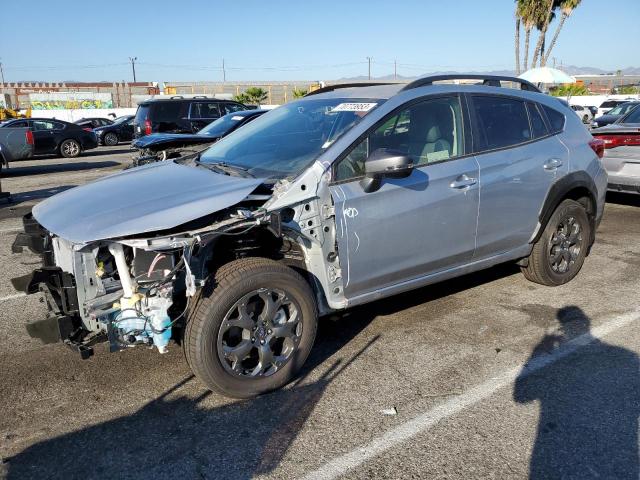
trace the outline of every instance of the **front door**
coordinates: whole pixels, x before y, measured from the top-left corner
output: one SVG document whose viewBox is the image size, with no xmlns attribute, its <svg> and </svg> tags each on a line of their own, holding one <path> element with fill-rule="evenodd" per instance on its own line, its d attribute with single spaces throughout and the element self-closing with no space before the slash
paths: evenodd
<svg viewBox="0 0 640 480">
<path fill-rule="evenodd" d="M 334 182 L 330 188 L 335 204 L 339 256 L 347 299 L 470 262 L 474 252 L 479 198 L 478 167 L 474 157 L 465 157 L 463 117 L 458 96 L 449 96 L 423 100 L 389 116 L 345 157 L 337 162 L 334 168 Z M 363 179 L 365 159 L 378 148 L 389 148 L 412 156 L 416 167 L 408 178 L 398 179 L 385 178 L 378 190 L 366 194 L 359 182 Z"/>
</svg>

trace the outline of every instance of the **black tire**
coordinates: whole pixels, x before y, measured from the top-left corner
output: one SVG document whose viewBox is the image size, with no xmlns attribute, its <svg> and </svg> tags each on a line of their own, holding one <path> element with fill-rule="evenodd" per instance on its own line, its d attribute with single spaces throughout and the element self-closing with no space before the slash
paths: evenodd
<svg viewBox="0 0 640 480">
<path fill-rule="evenodd" d="M 586 124 L 589 122 L 589 118 L 588 115 L 584 115 L 582 121 L 584 121 L 582 122 Z"/>
<path fill-rule="evenodd" d="M 119 140 L 117 134 L 113 132 L 107 132 L 103 138 L 103 141 L 104 145 L 109 146 L 114 146 L 118 144 Z"/>
<path fill-rule="evenodd" d="M 567 199 L 561 202 L 551 216 L 541 236 L 535 244 L 529 257 L 527 266 L 521 268 L 524 275 L 530 281 L 548 286 L 558 286 L 568 282 L 576 276 L 584 263 L 591 237 L 591 224 L 584 206 L 576 201 Z"/>
<path fill-rule="evenodd" d="M 65 158 L 75 158 L 79 156 L 82 150 L 80 145 L 78 141 L 72 139 L 68 139 L 63 141 L 60 145 L 59 150 L 60 155 Z"/>
<path fill-rule="evenodd" d="M 227 396 L 237 398 L 250 398 L 281 387 L 290 381 L 304 364 L 314 343 L 317 327 L 317 310 L 314 293 L 303 277 L 291 268 L 269 259 L 259 258 L 247 258 L 233 261 L 221 267 L 203 288 L 199 299 L 188 320 L 185 331 L 184 346 L 187 362 L 196 376 L 210 389 Z M 276 317 L 284 314 L 285 323 L 266 323 L 256 320 L 266 313 L 266 308 L 259 313 L 257 308 L 247 316 L 257 325 L 252 329 L 230 325 L 239 322 L 240 316 L 234 319 L 231 314 L 238 311 L 239 302 L 247 313 L 249 300 L 266 291 L 271 295 L 272 290 L 283 294 L 288 305 L 278 304 Z M 237 328 L 241 333 L 234 332 L 239 342 L 250 345 L 250 352 L 241 354 L 245 360 L 231 361 L 223 350 L 236 348 L 223 338 Z M 274 345 L 281 340 L 276 338 L 276 326 L 289 325 L 290 334 L 295 340 L 286 339 L 288 347 Z M 261 348 L 266 348 L 270 351 L 272 342 L 275 349 L 280 348 L 280 353 L 273 356 L 271 362 L 263 373 L 262 354 L 257 360 Z M 251 355 L 258 365 L 245 367 L 245 363 L 252 361 Z M 256 376 L 250 376 L 251 369 L 260 371 Z M 293 317 L 295 322 L 287 323 Z M 281 313 L 286 309 L 290 314 Z M 262 342 L 262 347 L 256 343 Z"/>
</svg>

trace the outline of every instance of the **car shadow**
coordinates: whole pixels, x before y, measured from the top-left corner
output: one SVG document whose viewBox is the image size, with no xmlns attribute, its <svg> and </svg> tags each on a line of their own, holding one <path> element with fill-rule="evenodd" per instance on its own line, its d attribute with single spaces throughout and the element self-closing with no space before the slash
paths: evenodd
<svg viewBox="0 0 640 480">
<path fill-rule="evenodd" d="M 36 155 L 30 159 L 26 160 L 40 160 L 55 159 L 65 161 L 72 161 L 80 159 L 84 157 L 111 155 L 130 153 L 135 149 L 126 144 L 122 144 L 115 147 L 101 147 L 97 149 L 85 150 L 77 158 L 68 158 L 68 159 L 56 154 L 50 154 Z"/>
<path fill-rule="evenodd" d="M 12 163 L 10 168 L 2 168 L 2 178 L 10 178 L 30 175 L 80 171 L 116 167 L 123 165 L 119 162 L 113 161 L 101 161 L 99 162 L 85 162 L 67 163 L 43 164 L 24 166 L 20 166 L 19 162 Z"/>
<path fill-rule="evenodd" d="M 634 352 L 618 346 L 611 345 L 592 336 L 590 328 L 591 321 L 579 307 L 567 306 L 555 312 L 559 327 L 555 333 L 545 335 L 536 346 L 514 385 L 513 398 L 518 403 L 538 402 L 540 410 L 536 437 L 530 462 L 529 479 L 567 478 L 572 479 L 588 479 L 593 478 L 638 479 L 640 475 L 638 455 L 638 416 L 640 412 L 640 360 Z M 539 362 L 544 362 L 544 356 L 555 351 L 568 341 L 581 336 L 580 343 L 585 347 L 541 369 L 532 370 L 532 366 Z"/>
<path fill-rule="evenodd" d="M 35 200 L 44 199 L 75 187 L 77 185 L 64 185 L 59 187 L 46 188 L 24 192 L 16 193 L 10 195 L 8 203 L 0 204 L 0 209 L 5 208 L 12 209 L 18 205 Z"/>
<path fill-rule="evenodd" d="M 611 192 L 607 192 L 606 199 L 606 203 L 611 203 L 621 205 L 625 205 L 629 206 L 640 207 L 640 194 L 625 193 L 619 192 L 613 192 L 609 191 Z"/>
</svg>

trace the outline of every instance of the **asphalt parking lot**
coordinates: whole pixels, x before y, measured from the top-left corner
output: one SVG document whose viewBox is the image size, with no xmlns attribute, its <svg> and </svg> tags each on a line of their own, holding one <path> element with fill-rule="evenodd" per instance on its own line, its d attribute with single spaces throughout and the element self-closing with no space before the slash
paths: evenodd
<svg viewBox="0 0 640 480">
<path fill-rule="evenodd" d="M 322 318 L 315 348 L 300 378 L 283 390 L 248 401 L 236 401 L 210 393 L 190 373 L 179 346 L 172 344 L 167 355 L 139 348 L 113 354 L 100 347 L 94 357 L 85 361 L 62 345 L 42 345 L 27 336 L 23 323 L 45 313 L 38 296 L 17 296 L 8 279 L 28 272 L 39 259 L 11 256 L 10 247 L 23 215 L 37 202 L 57 192 L 117 172 L 132 155 L 124 145 L 94 150 L 75 160 L 48 158 L 15 163 L 3 174 L 2 189 L 13 194 L 14 203 L 0 206 L 0 456 L 0 475 L 12 479 L 39 478 L 374 478 L 639 478 L 638 417 L 640 410 L 640 288 L 640 198 L 611 194 L 592 252 L 576 280 L 554 289 L 527 282 L 515 266 L 505 265 L 357 308 L 334 318 Z"/>
</svg>

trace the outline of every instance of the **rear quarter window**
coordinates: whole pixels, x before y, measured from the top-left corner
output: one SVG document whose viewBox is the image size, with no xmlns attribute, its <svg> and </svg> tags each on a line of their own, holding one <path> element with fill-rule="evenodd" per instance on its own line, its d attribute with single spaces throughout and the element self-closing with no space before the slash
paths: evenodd
<svg viewBox="0 0 640 480">
<path fill-rule="evenodd" d="M 141 125 L 147 117 L 148 116 L 149 108 L 149 104 L 143 104 L 139 105 L 134 118 L 135 123 L 139 124 Z"/>
<path fill-rule="evenodd" d="M 527 103 L 528 110 L 532 129 L 533 138 L 538 138 L 546 136 L 548 134 L 548 130 L 544 121 L 542 115 L 539 110 L 539 106 L 533 103 Z"/>
<path fill-rule="evenodd" d="M 547 117 L 552 133 L 556 133 L 560 132 L 564 129 L 565 121 L 565 116 L 561 113 L 554 109 L 545 105 L 543 109 Z"/>
</svg>

